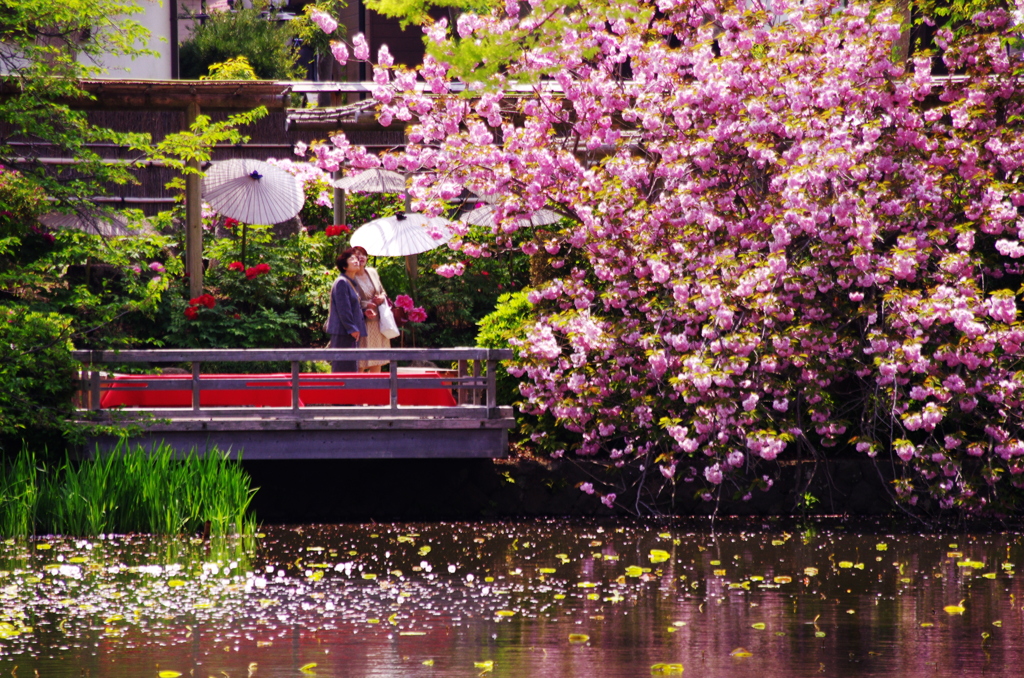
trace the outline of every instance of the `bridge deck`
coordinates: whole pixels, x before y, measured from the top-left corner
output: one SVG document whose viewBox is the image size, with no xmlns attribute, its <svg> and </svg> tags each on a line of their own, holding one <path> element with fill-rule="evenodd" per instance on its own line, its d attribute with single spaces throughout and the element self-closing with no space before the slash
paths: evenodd
<svg viewBox="0 0 1024 678">
<path fill-rule="evenodd" d="M 164 442 L 183 453 L 195 448 L 201 452 L 214 446 L 247 459 L 322 459 L 503 457 L 507 452 L 508 429 L 515 425 L 511 407 L 497 406 L 495 377 L 498 360 L 510 358 L 512 352 L 488 349 L 222 349 L 212 350 L 78 351 L 75 356 L 83 365 L 79 420 L 121 426 L 135 443 L 150 444 Z M 380 374 L 339 374 L 299 373 L 301 362 L 381 358 L 389 361 L 388 371 Z M 291 373 L 214 375 L 200 371 L 202 362 L 289 362 Z M 151 365 L 191 363 L 191 375 L 119 375 L 116 370 L 138 363 Z M 398 361 L 454 361 L 458 369 L 399 369 Z M 88 449 L 108 450 L 118 442 L 118 436 L 95 436 L 88 441 Z"/>
</svg>

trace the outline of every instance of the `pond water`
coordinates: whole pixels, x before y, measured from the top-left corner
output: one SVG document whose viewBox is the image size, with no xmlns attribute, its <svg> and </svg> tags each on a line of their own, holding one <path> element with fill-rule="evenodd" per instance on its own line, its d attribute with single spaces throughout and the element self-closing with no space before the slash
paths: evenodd
<svg viewBox="0 0 1024 678">
<path fill-rule="evenodd" d="M 526 522 L 326 525 L 267 528 L 249 548 L 237 541 L 208 543 L 132 536 L 89 540 L 56 538 L 0 543 L 0 676 L 268 678 L 279 676 L 586 676 L 590 678 L 654 675 L 733 676 L 757 672 L 766 676 L 1018 676 L 1024 663 L 1023 592 L 1016 568 L 1024 565 L 1023 535 L 892 535 L 838 530 L 786 531 L 758 523 L 714 531 L 676 526 L 546 519 Z"/>
</svg>

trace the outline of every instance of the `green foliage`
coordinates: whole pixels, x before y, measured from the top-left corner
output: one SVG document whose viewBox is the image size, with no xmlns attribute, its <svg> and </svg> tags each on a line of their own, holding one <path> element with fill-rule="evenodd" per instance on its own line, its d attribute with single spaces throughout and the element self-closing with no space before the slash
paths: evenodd
<svg viewBox="0 0 1024 678">
<path fill-rule="evenodd" d="M 0 238 L 24 235 L 46 207 L 45 193 L 37 182 L 25 177 L 20 173 L 0 166 L 0 217 Z"/>
<path fill-rule="evenodd" d="M 112 452 L 77 462 L 66 457 L 62 464 L 50 465 L 37 459 L 31 451 L 23 450 L 7 464 L 0 481 L 0 537 L 25 536 L 37 533 L 51 533 L 75 536 L 93 536 L 105 533 L 145 532 L 172 535 L 205 532 L 212 536 L 254 533 L 255 522 L 247 512 L 254 492 L 249 478 L 240 465 L 215 448 L 201 455 L 193 451 L 178 460 L 173 449 L 163 444 L 150 451 L 140 446 L 118 445 Z"/>
<path fill-rule="evenodd" d="M 316 0 L 304 6 L 302 14 L 294 18 L 291 23 L 303 45 L 311 49 L 318 54 L 330 54 L 330 41 L 344 39 L 346 32 L 346 27 L 340 23 L 335 31 L 328 35 L 310 18 L 314 9 L 325 13 L 338 20 L 341 12 L 348 4 L 343 0 Z"/>
<path fill-rule="evenodd" d="M 518 339 L 524 337 L 533 314 L 533 307 L 528 300 L 526 291 L 503 294 L 498 298 L 494 311 L 482 318 L 478 324 L 479 330 L 476 340 L 476 346 L 499 349 L 510 348 L 509 340 L 514 338 Z M 507 369 L 499 364 L 497 376 L 497 384 L 499 403 L 505 405 L 512 404 L 519 396 L 519 379 L 508 374 Z"/>
<path fill-rule="evenodd" d="M 76 364 L 70 356 L 71 318 L 59 314 L 32 312 L 23 307 L 0 307 L 0 457 L 21 448 L 23 440 L 30 440 L 35 444 L 44 445 L 57 440 L 67 425 L 66 420 L 71 413 L 71 398 L 76 386 Z"/>
<path fill-rule="evenodd" d="M 567 12 L 564 0 L 535 0 L 522 10 L 540 18 L 529 31 L 511 30 L 498 34 L 473 35 L 472 39 L 458 39 L 452 52 L 439 49 L 438 44 L 425 40 L 427 52 L 447 65 L 450 78 L 462 78 L 483 85 L 495 79 L 534 83 L 562 68 L 558 57 L 564 49 L 562 38 L 568 33 L 586 33 L 589 16 L 586 12 Z M 367 0 L 368 7 L 387 16 L 399 18 L 403 25 L 432 23 L 429 13 L 433 8 L 448 8 L 451 13 L 468 11 L 487 15 L 505 3 L 494 0 Z M 623 17 L 640 22 L 643 17 L 653 18 L 654 9 L 651 3 L 637 0 L 604 0 L 599 13 L 611 21 Z M 509 65 L 526 52 L 551 53 L 550 66 L 510 70 Z"/>
<path fill-rule="evenodd" d="M 254 70 L 248 60 L 245 56 L 238 56 L 238 57 L 210 65 L 208 71 L 208 75 L 200 76 L 199 80 L 257 80 L 258 78 Z"/>
<path fill-rule="evenodd" d="M 0 137 L 0 164 L 18 170 L 35 181 L 59 206 L 106 193 L 106 185 L 134 182 L 127 165 L 104 163 L 92 144 L 111 143 L 139 151 L 148 142 L 148 135 L 116 133 L 89 123 L 84 112 L 72 110 L 65 102 L 89 97 L 79 84 L 80 79 L 98 76 L 103 69 L 93 64 L 103 55 L 156 54 L 136 46 L 148 36 L 146 29 L 130 17 L 143 11 L 136 3 L 128 0 L 0 0 L 0 73 L 4 73 L 5 95 L 0 101 L 0 126 L 18 131 L 17 140 L 33 142 L 28 145 L 10 145 L 11 137 Z M 46 165 L 38 161 L 39 154 L 54 155 L 54 146 L 58 155 L 76 159 L 75 165 Z"/>
<path fill-rule="evenodd" d="M 403 27 L 411 23 L 419 25 L 429 20 L 429 12 L 435 8 L 445 8 L 456 11 L 474 11 L 480 13 L 489 12 L 502 4 L 495 0 L 366 0 L 367 7 L 386 16 L 399 19 Z"/>
<path fill-rule="evenodd" d="M 160 162 L 185 174 L 202 174 L 199 165 L 211 159 L 213 148 L 219 145 L 233 145 L 247 142 L 250 138 L 238 132 L 238 126 L 251 124 L 268 114 L 266 108 L 261 106 L 244 113 L 230 115 L 225 121 L 211 122 L 209 116 L 199 115 L 187 131 L 168 134 L 157 144 L 146 148 L 150 159 Z M 184 178 L 178 177 L 167 184 L 168 188 L 184 190 Z"/>
<path fill-rule="evenodd" d="M 299 78 L 302 71 L 296 62 L 298 53 L 292 43 L 296 31 L 288 22 L 269 21 L 260 15 L 266 8 L 266 1 L 250 7 L 228 12 L 214 12 L 201 24 L 197 22 L 190 38 L 181 44 L 179 54 L 182 79 L 195 79 L 209 74 L 211 66 L 241 56 L 246 57 L 259 79 L 276 80 L 291 80 Z"/>
</svg>

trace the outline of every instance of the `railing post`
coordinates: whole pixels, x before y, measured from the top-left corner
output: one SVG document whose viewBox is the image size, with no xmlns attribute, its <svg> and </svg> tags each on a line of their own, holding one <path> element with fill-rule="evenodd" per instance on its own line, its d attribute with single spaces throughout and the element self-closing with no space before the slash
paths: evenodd
<svg viewBox="0 0 1024 678">
<path fill-rule="evenodd" d="M 472 392 L 473 401 L 472 402 L 473 405 L 482 405 L 484 388 L 481 388 L 480 380 L 481 374 L 481 360 L 478 359 L 473 361 L 473 366 L 474 388 Z"/>
<path fill-rule="evenodd" d="M 96 411 L 101 410 L 101 391 L 100 386 L 101 376 L 99 371 L 94 368 L 90 373 L 89 394 L 89 409 Z"/>
<path fill-rule="evenodd" d="M 299 376 L 300 362 L 292 360 L 291 363 L 291 376 L 292 382 L 291 397 L 292 411 L 299 411 Z"/>
<path fill-rule="evenodd" d="M 200 395 L 200 362 L 194 360 L 192 363 L 192 411 L 199 411 L 201 402 Z"/>
<path fill-rule="evenodd" d="M 389 360 L 389 379 L 390 405 L 392 412 L 397 411 L 398 407 L 398 385 L 397 360 Z"/>
<path fill-rule="evenodd" d="M 467 360 L 462 359 L 458 361 L 458 378 L 457 403 L 460 405 L 472 402 L 471 399 L 471 395 L 467 390 L 467 385 L 462 380 L 469 375 Z"/>
<path fill-rule="evenodd" d="M 496 373 L 498 361 L 493 359 L 487 359 L 487 366 L 486 395 L 486 407 L 490 410 L 497 407 L 496 378 Z"/>
</svg>

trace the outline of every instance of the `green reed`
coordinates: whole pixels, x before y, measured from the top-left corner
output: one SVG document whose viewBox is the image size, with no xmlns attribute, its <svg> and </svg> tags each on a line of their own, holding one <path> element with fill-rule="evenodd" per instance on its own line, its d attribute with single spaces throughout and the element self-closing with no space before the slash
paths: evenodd
<svg viewBox="0 0 1024 678">
<path fill-rule="evenodd" d="M 51 468 L 38 464 L 32 452 L 24 451 L 13 460 L 0 483 L 0 536 L 21 536 L 38 533 L 90 536 L 106 533 L 142 532 L 171 535 L 200 533 L 215 536 L 253 534 L 257 525 L 248 510 L 255 490 L 251 488 L 249 478 L 239 464 L 215 448 L 202 455 L 192 451 L 180 459 L 166 443 L 149 450 L 140 445 L 120 444 L 110 453 L 96 453 L 91 459 L 75 460 L 69 458 Z"/>
</svg>

